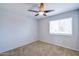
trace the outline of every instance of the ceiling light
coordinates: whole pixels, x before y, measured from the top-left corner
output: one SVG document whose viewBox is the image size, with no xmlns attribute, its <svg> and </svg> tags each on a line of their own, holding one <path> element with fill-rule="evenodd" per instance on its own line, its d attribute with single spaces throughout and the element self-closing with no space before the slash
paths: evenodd
<svg viewBox="0 0 79 59">
<path fill-rule="evenodd" d="M 39 12 L 39 15 L 43 15 L 45 13 L 43 12 Z"/>
</svg>

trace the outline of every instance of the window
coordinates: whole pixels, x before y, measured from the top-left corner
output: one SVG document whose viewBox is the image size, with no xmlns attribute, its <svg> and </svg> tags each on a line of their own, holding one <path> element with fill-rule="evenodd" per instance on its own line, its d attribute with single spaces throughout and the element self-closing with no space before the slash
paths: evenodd
<svg viewBox="0 0 79 59">
<path fill-rule="evenodd" d="M 50 34 L 72 34 L 72 18 L 64 18 L 66 19 L 62 19 L 54 20 L 49 22 L 49 28 Z"/>
</svg>

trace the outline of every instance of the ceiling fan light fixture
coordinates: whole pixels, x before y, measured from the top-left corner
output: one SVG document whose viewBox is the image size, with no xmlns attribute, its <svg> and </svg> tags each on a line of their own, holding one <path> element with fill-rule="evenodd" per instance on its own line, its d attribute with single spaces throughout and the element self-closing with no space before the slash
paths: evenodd
<svg viewBox="0 0 79 59">
<path fill-rule="evenodd" d="M 35 16 L 36 16 L 40 15 L 47 16 L 46 13 L 48 13 L 52 11 L 55 11 L 53 10 L 45 10 L 44 6 L 45 8 L 44 3 L 40 3 L 39 10 L 35 11 L 37 10 L 27 10 L 29 11 L 37 13 Z"/>
<path fill-rule="evenodd" d="M 39 15 L 43 15 L 45 13 L 43 12 L 39 12 Z"/>
</svg>

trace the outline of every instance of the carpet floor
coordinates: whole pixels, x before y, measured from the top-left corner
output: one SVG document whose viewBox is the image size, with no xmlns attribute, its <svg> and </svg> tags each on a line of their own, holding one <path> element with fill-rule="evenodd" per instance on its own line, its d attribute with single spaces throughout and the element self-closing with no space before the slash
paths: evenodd
<svg viewBox="0 0 79 59">
<path fill-rule="evenodd" d="M 77 51 L 72 50 L 67 48 L 65 48 L 55 45 L 43 42 L 39 41 L 35 41 L 37 42 L 34 42 L 30 44 L 17 48 L 6 52 L 0 54 L 0 56 L 79 56 L 79 52 Z"/>
</svg>

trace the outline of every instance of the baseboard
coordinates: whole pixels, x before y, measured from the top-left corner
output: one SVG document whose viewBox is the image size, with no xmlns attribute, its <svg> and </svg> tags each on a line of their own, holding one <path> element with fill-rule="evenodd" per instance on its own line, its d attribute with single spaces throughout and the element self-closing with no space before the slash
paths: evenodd
<svg viewBox="0 0 79 59">
<path fill-rule="evenodd" d="M 51 44 L 55 45 L 65 48 L 72 50 L 77 51 L 79 52 L 79 50 L 77 49 L 66 47 L 60 44 L 58 44 L 53 42 L 42 40 L 38 40 L 49 44 Z"/>
<path fill-rule="evenodd" d="M 0 53 L 2 53 L 15 49 L 23 46 L 26 45 L 30 44 L 39 40 L 35 40 L 25 43 L 21 44 L 18 46 L 11 48 L 8 49 L 4 51 L 0 51 Z"/>
<path fill-rule="evenodd" d="M 79 51 L 79 50 L 69 48 L 59 44 L 56 44 L 56 43 L 43 40 L 36 40 L 26 43 L 23 44 L 19 46 L 17 46 L 13 48 L 11 48 L 5 51 L 1 51 L 0 53 L 6 52 L 12 50 L 23 46 L 26 45 L 30 44 L 37 41 L 45 42 L 46 43 L 56 45 L 62 47 L 69 49 L 76 51 Z"/>
</svg>

